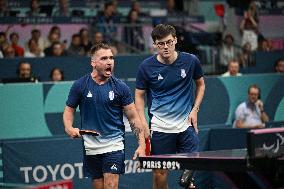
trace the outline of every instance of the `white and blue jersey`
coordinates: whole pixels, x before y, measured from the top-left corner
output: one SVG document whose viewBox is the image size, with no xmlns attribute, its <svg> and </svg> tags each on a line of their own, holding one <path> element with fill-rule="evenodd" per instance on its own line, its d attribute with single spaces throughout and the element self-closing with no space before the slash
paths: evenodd
<svg viewBox="0 0 284 189">
<path fill-rule="evenodd" d="M 93 80 L 90 74 L 88 74 L 74 82 L 71 88 L 66 105 L 75 109 L 79 106 L 81 118 L 81 129 L 92 130 L 99 132 L 101 136 L 96 137 L 84 135 L 83 136 L 86 155 L 92 155 L 105 153 L 124 149 L 124 137 L 125 127 L 123 121 L 123 106 L 133 103 L 133 99 L 130 90 L 127 85 L 118 79 L 111 77 L 105 84 L 99 85 Z"/>
<path fill-rule="evenodd" d="M 163 64 L 157 60 L 157 55 L 153 55 L 142 62 L 139 68 L 136 81 L 136 88 L 142 90 L 146 90 L 147 94 L 150 122 L 152 131 L 155 131 L 167 133 L 178 133 L 184 131 L 192 124 L 188 122 L 188 116 L 192 108 L 194 101 L 194 86 L 193 81 L 204 76 L 201 67 L 200 62 L 196 56 L 183 52 L 178 52 L 178 58 L 171 64 Z"/>
</svg>

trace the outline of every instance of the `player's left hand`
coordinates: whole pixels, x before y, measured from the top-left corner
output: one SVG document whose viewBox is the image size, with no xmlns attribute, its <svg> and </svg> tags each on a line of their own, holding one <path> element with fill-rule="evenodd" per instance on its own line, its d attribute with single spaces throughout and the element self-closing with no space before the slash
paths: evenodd
<svg viewBox="0 0 284 189">
<path fill-rule="evenodd" d="M 134 161 L 137 157 L 144 156 L 145 156 L 145 145 L 139 145 L 134 154 L 133 159 Z"/>
<path fill-rule="evenodd" d="M 191 123 L 194 128 L 196 132 L 197 133 L 198 133 L 197 118 L 197 111 L 193 110 L 192 110 L 189 115 L 188 119 L 189 123 Z"/>
</svg>

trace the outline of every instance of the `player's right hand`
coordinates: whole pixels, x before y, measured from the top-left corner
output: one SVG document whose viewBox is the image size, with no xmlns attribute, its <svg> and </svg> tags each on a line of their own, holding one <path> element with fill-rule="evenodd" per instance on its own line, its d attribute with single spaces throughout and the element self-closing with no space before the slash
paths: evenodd
<svg viewBox="0 0 284 189">
<path fill-rule="evenodd" d="M 80 131 L 79 128 L 69 127 L 65 127 L 65 132 L 72 138 L 82 137 L 81 136 L 79 132 Z"/>
</svg>

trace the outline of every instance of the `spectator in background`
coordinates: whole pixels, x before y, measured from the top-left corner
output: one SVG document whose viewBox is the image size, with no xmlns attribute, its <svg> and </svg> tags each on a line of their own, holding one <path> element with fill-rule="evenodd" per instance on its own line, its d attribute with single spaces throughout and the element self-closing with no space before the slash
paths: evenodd
<svg viewBox="0 0 284 189">
<path fill-rule="evenodd" d="M 179 13 L 181 12 L 176 9 L 175 0 L 167 0 L 166 6 L 167 12 L 167 16 L 173 16 L 182 15 Z"/>
<path fill-rule="evenodd" d="M 51 45 L 49 47 L 45 48 L 44 52 L 46 56 L 52 56 L 52 44 L 56 42 L 60 42 L 60 37 L 58 33 L 56 32 L 54 32 L 50 34 L 49 37 L 49 43 L 51 43 Z"/>
<path fill-rule="evenodd" d="M 59 68 L 56 67 L 52 69 L 50 73 L 50 80 L 52 81 L 56 81 L 56 82 L 60 81 L 64 81 L 64 75 L 63 71 Z"/>
<path fill-rule="evenodd" d="M 256 23 L 259 23 L 259 14 L 258 5 L 256 1 L 251 1 L 250 3 L 247 11 L 250 12 L 251 17 L 252 16 Z"/>
<path fill-rule="evenodd" d="M 127 20 L 127 24 L 124 28 L 124 40 L 125 42 L 136 50 L 144 51 L 145 49 L 144 39 L 141 23 L 138 18 L 138 12 L 134 10 L 130 10 L 128 14 Z"/>
<path fill-rule="evenodd" d="M 0 17 L 6 17 L 10 16 L 10 11 L 7 6 L 7 1 L 5 0 L 0 0 Z"/>
<path fill-rule="evenodd" d="M 240 76 L 243 74 L 239 73 L 239 63 L 237 59 L 231 59 L 230 61 L 229 59 L 228 67 L 228 71 L 221 75 L 224 77 L 233 76 Z"/>
<path fill-rule="evenodd" d="M 22 48 L 22 47 L 18 45 L 19 37 L 18 33 L 14 32 L 10 34 L 11 47 L 12 46 L 14 48 L 15 52 L 15 56 L 19 57 L 23 57 L 24 55 L 24 48 Z"/>
<path fill-rule="evenodd" d="M 254 65 L 254 63 L 252 55 L 251 44 L 248 42 L 247 42 L 243 45 L 242 50 L 242 52 L 238 55 L 238 59 L 241 67 L 243 68 Z"/>
<path fill-rule="evenodd" d="M 102 33 L 98 31 L 96 31 L 93 36 L 93 45 L 95 45 L 97 43 L 101 43 L 105 41 Z M 116 56 L 118 53 L 117 47 L 113 45 L 110 45 L 110 47 L 114 56 Z"/>
<path fill-rule="evenodd" d="M 251 46 L 252 51 L 256 50 L 258 45 L 257 40 L 258 42 L 258 20 L 255 20 L 254 15 L 253 16 L 254 12 L 250 9 L 248 9 L 248 10 L 244 12 L 244 17 L 241 22 L 240 25 L 240 29 L 242 36 L 242 45 L 243 45 L 248 42 L 252 45 Z"/>
<path fill-rule="evenodd" d="M 276 73 L 284 73 L 284 58 L 281 58 L 279 59 L 275 62 L 274 67 Z"/>
<path fill-rule="evenodd" d="M 3 51 L 3 45 L 6 43 L 8 43 L 7 36 L 6 37 L 6 32 L 1 31 L 0 34 L 0 50 Z"/>
<path fill-rule="evenodd" d="M 30 39 L 28 45 L 28 49 L 25 53 L 25 57 L 29 57 L 33 58 L 38 57 L 44 57 L 45 55 L 41 49 L 40 48 L 36 40 L 34 39 Z"/>
<path fill-rule="evenodd" d="M 9 44 L 7 42 L 3 47 L 3 54 L 4 58 L 15 58 L 16 57 L 14 48 Z"/>
<path fill-rule="evenodd" d="M 38 82 L 38 78 L 32 74 L 32 67 L 30 63 L 26 62 L 20 62 L 17 69 L 17 73 L 18 79 L 23 79 L 24 81 L 37 82 Z"/>
<path fill-rule="evenodd" d="M 104 34 L 104 39 L 108 42 L 112 43 L 116 41 L 117 31 L 117 29 L 115 25 L 114 24 L 115 20 L 114 17 L 114 6 L 112 2 L 106 2 L 104 5 L 104 10 L 98 13 L 97 18 L 98 18 L 97 23 L 97 30 Z"/>
<path fill-rule="evenodd" d="M 118 17 L 123 15 L 118 11 L 117 6 L 118 8 L 118 1 L 116 0 L 112 0 L 111 2 L 113 5 L 113 16 Z"/>
<path fill-rule="evenodd" d="M 268 40 L 266 39 L 261 39 L 260 41 L 259 39 L 258 50 L 258 51 L 265 52 L 271 52 L 272 50 L 271 46 L 270 45 Z"/>
<path fill-rule="evenodd" d="M 45 40 L 45 48 L 43 49 L 50 47 L 52 44 L 53 43 L 57 41 L 60 41 L 61 35 L 61 29 L 57 26 L 52 26 L 49 32 L 47 40 Z"/>
<path fill-rule="evenodd" d="M 145 16 L 147 16 L 147 14 L 141 11 L 141 7 L 139 2 L 137 1 L 133 1 L 132 3 L 131 10 L 133 10 L 137 12 L 138 13 L 138 17 Z"/>
<path fill-rule="evenodd" d="M 51 56 L 56 57 L 68 56 L 67 55 L 67 53 L 64 49 L 62 43 L 58 42 L 54 42 L 51 47 L 52 51 Z"/>
<path fill-rule="evenodd" d="M 67 0 L 58 0 L 58 4 L 54 11 L 53 10 L 52 16 L 61 17 L 67 17 L 71 15 L 71 12 L 69 8 L 69 1 Z"/>
<path fill-rule="evenodd" d="M 265 122 L 269 122 L 269 118 L 265 112 L 263 103 L 260 98 L 260 88 L 256 85 L 251 85 L 248 89 L 248 100 L 240 104 L 237 108 L 235 114 L 235 120 L 233 124 L 234 129 L 235 128 L 251 128 L 249 129 L 264 128 L 265 126 Z"/>
<path fill-rule="evenodd" d="M 79 33 L 81 41 L 81 46 L 84 50 L 85 55 L 87 55 L 89 52 L 92 46 L 92 44 L 90 40 L 89 39 L 89 30 L 87 28 L 83 28 L 81 29 L 80 29 Z"/>
<path fill-rule="evenodd" d="M 100 43 L 104 41 L 104 38 L 102 33 L 98 31 L 96 31 L 93 36 L 93 44 Z"/>
<path fill-rule="evenodd" d="M 68 53 L 73 56 L 81 56 L 85 54 L 84 48 L 81 45 L 81 39 L 79 34 L 73 34 L 72 37 L 71 43 L 68 49 Z"/>
<path fill-rule="evenodd" d="M 40 12 L 40 1 L 38 0 L 31 0 L 30 3 L 30 10 L 26 12 L 26 15 L 29 16 L 47 16 L 45 15 L 44 14 Z"/>
<path fill-rule="evenodd" d="M 45 46 L 45 41 L 41 36 L 41 31 L 38 29 L 33 29 L 31 32 L 31 39 L 35 40 L 36 41 L 38 45 L 42 52 L 46 47 Z M 29 41 L 31 40 L 27 41 L 25 45 L 25 49 L 28 50 L 29 46 Z"/>
<path fill-rule="evenodd" d="M 221 73 L 225 71 L 227 69 L 229 61 L 237 56 L 237 53 L 235 47 L 233 46 L 234 42 L 234 39 L 232 35 L 230 34 L 226 34 L 224 40 L 221 50 L 220 55 L 220 66 L 219 70 Z"/>
</svg>

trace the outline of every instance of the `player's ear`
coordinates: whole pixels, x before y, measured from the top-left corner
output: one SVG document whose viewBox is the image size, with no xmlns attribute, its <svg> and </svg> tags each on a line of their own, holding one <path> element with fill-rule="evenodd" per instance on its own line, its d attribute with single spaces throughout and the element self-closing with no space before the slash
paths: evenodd
<svg viewBox="0 0 284 189">
<path fill-rule="evenodd" d="M 175 37 L 174 40 L 174 44 L 177 44 L 177 37 Z"/>
<path fill-rule="evenodd" d="M 95 59 L 93 58 L 91 58 L 91 64 L 94 68 L 96 64 L 95 62 Z"/>
<path fill-rule="evenodd" d="M 152 46 L 153 44 L 153 48 L 155 48 L 156 50 L 157 46 L 155 42 L 153 42 Z"/>
</svg>

